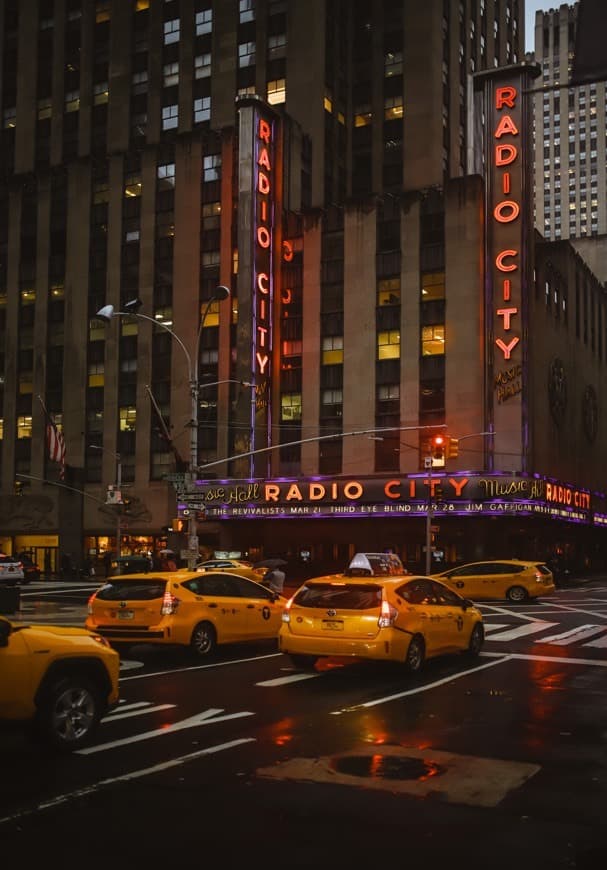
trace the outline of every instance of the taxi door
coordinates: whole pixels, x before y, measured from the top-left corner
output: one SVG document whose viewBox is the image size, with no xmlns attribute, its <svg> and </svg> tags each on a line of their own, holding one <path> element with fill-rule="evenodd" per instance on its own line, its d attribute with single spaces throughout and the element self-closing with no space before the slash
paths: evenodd
<svg viewBox="0 0 607 870">
<path fill-rule="evenodd" d="M 418 579 L 406 584 L 404 598 L 414 610 L 419 629 L 424 636 L 427 655 L 429 656 L 438 654 L 448 646 L 446 622 L 443 620 L 446 616 L 445 610 L 437 601 L 434 585 L 430 580 Z"/>
<path fill-rule="evenodd" d="M 29 717 L 33 711 L 29 709 L 28 701 L 34 696 L 31 687 L 33 677 L 31 663 L 36 658 L 30 655 L 30 651 L 25 642 L 24 635 L 17 630 L 13 630 L 9 635 L 7 645 L 0 648 L 0 673 L 2 677 L 0 681 L 0 718 Z"/>
<path fill-rule="evenodd" d="M 453 569 L 443 575 L 436 576 L 436 579 L 442 582 L 462 596 L 473 600 L 482 595 L 483 589 L 483 578 L 482 574 L 484 566 L 476 564 L 466 564 Z"/>
<path fill-rule="evenodd" d="M 441 627 L 442 637 L 446 649 L 451 650 L 463 649 L 467 646 L 464 629 L 465 621 L 465 614 L 462 608 L 462 599 L 450 589 L 438 582 L 433 584 L 437 603 L 442 610 Z"/>
<path fill-rule="evenodd" d="M 211 571 L 197 578 L 198 594 L 203 596 L 208 615 L 215 626 L 219 643 L 239 642 L 247 639 L 247 627 L 248 615 L 246 607 L 247 602 L 241 597 L 239 589 L 232 581 L 238 579 L 226 574 Z"/>
<path fill-rule="evenodd" d="M 281 596 L 276 599 L 275 595 L 271 589 L 241 576 L 230 575 L 230 581 L 234 588 L 245 604 L 246 612 L 245 630 L 247 639 L 252 640 L 277 637 L 282 620 L 282 615 L 287 599 Z"/>
</svg>

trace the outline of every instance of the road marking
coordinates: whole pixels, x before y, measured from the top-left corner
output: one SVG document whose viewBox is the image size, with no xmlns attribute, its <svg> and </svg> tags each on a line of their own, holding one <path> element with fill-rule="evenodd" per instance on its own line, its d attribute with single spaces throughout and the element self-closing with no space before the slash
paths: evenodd
<svg viewBox="0 0 607 870">
<path fill-rule="evenodd" d="M 175 708 L 176 704 L 170 704 L 152 705 L 146 702 L 132 706 L 137 709 L 123 709 L 119 708 L 103 718 L 102 721 L 107 722 L 126 719 L 144 714 Z"/>
<path fill-rule="evenodd" d="M 282 677 L 256 683 L 255 686 L 268 687 L 274 687 L 319 677 L 320 673 L 297 673 Z"/>
<path fill-rule="evenodd" d="M 125 677 L 120 677 L 120 682 L 125 682 L 133 680 L 138 680 L 153 677 L 169 675 L 191 671 L 210 669 L 232 665 L 259 661 L 264 659 L 282 656 L 281 652 L 274 653 L 220 662 L 215 662 L 206 664 L 183 667 L 151 672 Z"/>
<path fill-rule="evenodd" d="M 587 624 L 566 631 L 558 634 L 534 640 L 535 643 L 550 643 L 556 645 L 566 645 L 571 641 L 577 641 L 603 633 L 607 630 L 605 626 Z"/>
<path fill-rule="evenodd" d="M 504 642 L 516 639 L 545 630 L 558 624 L 558 623 L 542 621 L 536 621 L 531 624 L 519 626 L 496 635 L 491 634 L 489 639 L 492 641 Z"/>
<path fill-rule="evenodd" d="M 104 787 L 156 773 L 175 767 L 204 756 L 213 754 L 248 743 L 256 742 L 256 738 L 243 738 L 206 748 L 186 755 L 174 758 L 160 764 L 127 773 L 120 776 L 104 780 L 81 789 L 74 790 L 41 803 L 31 809 L 23 810 L 0 819 L 1 824 L 29 816 L 81 797 L 95 792 Z"/>
<path fill-rule="evenodd" d="M 526 620 L 529 622 L 543 622 L 544 620 L 540 618 L 531 616 L 519 611 L 496 606 L 484 605 L 480 609 L 486 609 L 494 613 L 504 616 L 513 616 L 517 618 Z"/>
<path fill-rule="evenodd" d="M 495 631 L 499 629 L 506 628 L 511 623 L 489 623 L 483 622 L 485 633 Z"/>
<path fill-rule="evenodd" d="M 175 723 L 169 724 L 163 727 L 122 739 L 77 750 L 75 754 L 87 755 L 138 742 L 148 739 L 174 733 L 184 729 L 226 721 L 256 715 L 252 712 L 246 711 L 220 716 L 223 710 L 218 708 L 211 708 L 203 712 Z"/>
<path fill-rule="evenodd" d="M 511 654 L 504 654 L 498 660 L 483 664 L 457 673 L 437 681 L 387 696 L 338 710 L 332 711 L 331 715 L 337 715 L 375 706 L 408 696 L 420 693 L 454 681 L 460 678 L 495 665 L 500 664 L 509 660 Z"/>
<path fill-rule="evenodd" d="M 572 605 L 560 605 L 556 604 L 555 606 L 559 608 L 561 612 L 570 613 L 576 613 L 593 616 L 594 617 L 600 617 L 604 615 L 596 610 L 587 610 L 583 608 L 571 606 Z"/>
<path fill-rule="evenodd" d="M 607 632 L 602 636 L 593 641 L 588 642 L 583 646 L 589 647 L 602 648 L 607 647 Z"/>
<path fill-rule="evenodd" d="M 508 658 L 514 660 L 536 661 L 545 662 L 554 662 L 562 664 L 569 664 L 593 666 L 607 668 L 607 661 L 595 659 L 587 659 L 546 655 L 523 654 L 515 653 L 509 653 Z M 500 657 L 501 662 L 503 654 L 488 652 L 482 652 L 480 655 L 484 657 Z M 590 646 L 589 643 L 584 646 Z"/>
</svg>

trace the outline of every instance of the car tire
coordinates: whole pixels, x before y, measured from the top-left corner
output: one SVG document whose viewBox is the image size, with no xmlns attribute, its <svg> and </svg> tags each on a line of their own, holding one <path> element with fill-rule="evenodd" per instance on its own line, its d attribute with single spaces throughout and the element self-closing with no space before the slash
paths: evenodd
<svg viewBox="0 0 607 870">
<path fill-rule="evenodd" d="M 192 633 L 190 641 L 190 651 L 198 658 L 207 658 L 211 656 L 215 650 L 217 643 L 216 631 L 212 624 L 208 622 L 200 622 L 195 627 Z"/>
<path fill-rule="evenodd" d="M 514 603 L 519 603 L 524 602 L 528 599 L 528 594 L 524 587 L 520 586 L 513 586 L 508 589 L 506 594 L 506 598 L 510 601 Z"/>
<path fill-rule="evenodd" d="M 484 643 L 484 629 L 482 623 L 476 623 L 472 630 L 467 650 L 467 654 L 472 657 L 477 657 L 480 653 Z"/>
<path fill-rule="evenodd" d="M 420 635 L 416 635 L 411 638 L 405 659 L 405 666 L 407 671 L 411 674 L 416 674 L 420 672 L 424 664 L 425 658 L 425 644 L 423 639 Z"/>
<path fill-rule="evenodd" d="M 314 669 L 316 663 L 319 657 L 313 655 L 297 654 L 290 654 L 291 661 L 296 668 L 307 670 Z"/>
<path fill-rule="evenodd" d="M 98 686 L 85 677 L 74 674 L 49 683 L 42 691 L 34 724 L 35 736 L 55 749 L 66 752 L 76 750 L 85 745 L 90 739 L 105 711 L 102 694 Z"/>
</svg>

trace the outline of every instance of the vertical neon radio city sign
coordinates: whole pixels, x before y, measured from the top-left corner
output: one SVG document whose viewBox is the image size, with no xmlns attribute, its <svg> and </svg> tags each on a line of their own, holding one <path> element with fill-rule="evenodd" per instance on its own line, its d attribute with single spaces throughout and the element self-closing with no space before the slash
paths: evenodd
<svg viewBox="0 0 607 870">
<path fill-rule="evenodd" d="M 274 159 L 275 152 L 274 133 L 274 122 L 256 111 L 254 125 L 254 218 L 253 222 L 254 244 L 253 265 L 253 357 L 252 361 L 257 397 L 266 405 L 271 373 L 272 331 L 272 314 L 274 291 L 273 275 L 274 257 L 273 245 L 274 231 L 274 180 L 275 176 Z"/>
<path fill-rule="evenodd" d="M 509 361 L 520 342 L 522 329 L 521 314 L 521 258 L 522 236 L 521 206 L 522 184 L 522 158 L 520 144 L 521 114 L 518 110 L 519 88 L 512 85 L 497 85 L 494 90 L 494 118 L 492 160 L 493 191 L 492 210 L 489 219 L 493 224 L 491 235 L 493 242 L 492 248 L 493 266 L 495 270 L 494 287 L 494 341 L 497 348 L 496 354 L 499 361 Z"/>
</svg>

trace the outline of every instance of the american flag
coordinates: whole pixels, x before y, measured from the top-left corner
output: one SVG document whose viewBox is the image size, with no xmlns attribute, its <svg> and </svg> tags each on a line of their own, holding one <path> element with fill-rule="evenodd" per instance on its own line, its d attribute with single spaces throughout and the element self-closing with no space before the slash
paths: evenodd
<svg viewBox="0 0 607 870">
<path fill-rule="evenodd" d="M 60 479 L 64 479 L 65 475 L 65 463 L 66 447 L 63 432 L 58 429 L 52 416 L 47 411 L 46 436 L 50 460 L 61 464 L 60 474 L 59 475 Z"/>
</svg>

